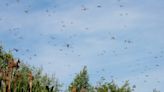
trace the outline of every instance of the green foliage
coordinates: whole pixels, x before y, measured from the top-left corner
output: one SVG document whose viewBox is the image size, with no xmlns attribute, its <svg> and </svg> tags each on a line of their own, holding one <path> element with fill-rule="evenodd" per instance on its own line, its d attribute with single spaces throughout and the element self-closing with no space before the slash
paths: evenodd
<svg viewBox="0 0 164 92">
<path fill-rule="evenodd" d="M 53 75 L 51 78 L 47 76 L 49 75 L 43 75 L 42 70 L 41 68 L 35 69 L 37 68 L 32 69 L 35 70 L 34 73 L 35 78 L 34 76 L 33 92 L 47 92 L 46 86 L 50 88 L 51 87 L 55 88 L 53 90 L 53 92 L 59 92 L 60 91 L 61 83 L 60 85 L 58 81 Z"/>
<path fill-rule="evenodd" d="M 33 80 L 33 85 L 32 92 L 60 92 L 61 85 L 58 81 L 54 76 L 50 77 L 46 74 L 43 74 L 43 70 L 42 68 L 38 68 L 32 67 L 28 65 L 21 62 L 20 66 L 18 70 L 14 70 L 12 77 L 13 75 L 13 79 L 16 74 L 22 75 L 21 76 L 21 78 L 16 80 L 16 91 L 19 92 L 28 92 L 28 73 L 31 71 L 33 75 L 34 79 Z M 87 68 L 85 65 L 84 67 L 75 77 L 73 81 L 70 85 L 68 89 L 69 91 L 70 92 L 73 87 L 76 87 L 76 92 L 80 92 L 81 89 L 84 88 L 88 91 L 86 92 L 132 92 L 132 90 L 129 85 L 128 81 L 127 81 L 120 87 L 117 85 L 116 85 L 114 81 L 110 82 L 103 82 L 106 80 L 102 77 L 101 79 L 103 80 L 95 87 L 90 85 L 92 84 L 89 83 L 89 77 L 88 73 Z M 5 52 L 2 47 L 1 45 L 0 47 L 0 68 L 2 69 L 6 69 L 7 65 L 8 59 L 13 58 L 13 56 L 11 52 Z M 14 88 L 14 78 L 11 83 L 11 89 L 13 92 Z M 154 92 L 158 92 L 160 91 L 154 90 L 152 91 Z"/>
<path fill-rule="evenodd" d="M 130 89 L 128 81 L 127 81 L 120 87 L 115 84 L 113 80 L 112 82 L 108 83 L 108 82 L 105 83 L 100 85 L 96 88 L 97 92 L 132 92 L 131 87 Z"/>
<path fill-rule="evenodd" d="M 14 89 L 14 81 L 16 78 L 15 79 L 16 74 L 20 73 L 19 74 L 21 77 L 20 78 L 16 80 L 16 91 L 19 92 L 28 92 L 28 75 L 29 71 L 31 71 L 33 75 L 34 79 L 33 80 L 33 85 L 32 92 L 50 92 L 50 91 L 45 88 L 48 87 L 53 87 L 53 90 L 51 92 L 59 92 L 60 90 L 61 85 L 58 81 L 54 76 L 50 77 L 47 75 L 42 73 L 42 69 L 40 68 L 31 67 L 26 64 L 25 65 L 22 61 L 18 70 L 14 70 L 13 74 L 11 75 L 13 76 L 11 84 L 11 91 L 15 90 Z M 0 68 L 3 69 L 7 69 L 7 63 L 9 58 L 13 58 L 13 54 L 12 56 L 11 52 L 5 52 L 2 47 L 1 45 L 0 48 Z M 2 77 L 1 75 L 0 77 Z"/>
<path fill-rule="evenodd" d="M 79 92 L 81 88 L 85 88 L 88 89 L 92 86 L 89 84 L 89 78 L 87 70 L 87 68 L 85 65 L 84 67 L 80 72 L 80 73 L 76 75 L 73 81 L 70 85 L 69 87 L 69 91 L 71 91 L 71 89 L 75 86 L 77 88 L 77 92 Z"/>
<path fill-rule="evenodd" d="M 0 44 L 0 66 L 1 68 L 5 68 L 7 65 L 7 63 L 8 59 L 13 58 L 13 56 L 11 52 L 9 51 L 10 52 L 6 52 L 4 51 L 2 46 Z"/>
<path fill-rule="evenodd" d="M 80 91 L 81 88 L 85 88 L 89 91 L 87 92 L 132 92 L 132 90 L 129 85 L 128 81 L 127 81 L 120 87 L 115 84 L 114 81 L 110 82 L 105 82 L 104 84 L 105 79 L 102 77 L 101 76 L 101 81 L 98 85 L 98 86 L 94 88 L 94 87 L 89 84 L 89 77 L 87 72 L 87 68 L 86 66 L 82 69 L 84 70 L 81 70 L 79 74 L 76 75 L 73 81 L 70 85 L 69 87 L 69 91 L 71 92 L 71 90 L 74 86 L 75 87 L 77 88 L 77 92 L 81 92 Z"/>
</svg>

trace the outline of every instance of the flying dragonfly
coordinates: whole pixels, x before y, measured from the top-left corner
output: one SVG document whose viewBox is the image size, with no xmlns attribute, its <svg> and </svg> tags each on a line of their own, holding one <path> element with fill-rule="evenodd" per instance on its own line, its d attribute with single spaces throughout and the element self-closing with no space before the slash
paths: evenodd
<svg viewBox="0 0 164 92">
<path fill-rule="evenodd" d="M 19 50 L 15 48 L 13 48 L 13 52 L 14 51 L 18 52 Z"/>
<path fill-rule="evenodd" d="M 97 8 L 101 8 L 102 6 L 101 5 L 97 5 Z"/>
</svg>

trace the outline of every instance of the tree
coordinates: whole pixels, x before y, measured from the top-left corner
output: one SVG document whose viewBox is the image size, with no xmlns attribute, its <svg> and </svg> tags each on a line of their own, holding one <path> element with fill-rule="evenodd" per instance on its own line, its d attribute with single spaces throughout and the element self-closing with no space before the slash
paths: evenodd
<svg viewBox="0 0 164 92">
<path fill-rule="evenodd" d="M 97 92 L 132 92 L 132 90 L 129 85 L 128 81 L 127 81 L 120 87 L 115 84 L 113 80 L 112 82 L 106 82 L 101 84 L 96 87 Z"/>
<path fill-rule="evenodd" d="M 76 88 L 76 92 L 80 92 L 81 89 L 84 88 L 87 90 L 88 90 L 92 87 L 91 86 L 89 83 L 89 78 L 87 68 L 85 65 L 84 67 L 80 72 L 80 73 L 76 75 L 73 81 L 70 85 L 69 87 L 69 91 L 70 91 L 74 88 Z"/>
<path fill-rule="evenodd" d="M 114 81 L 110 82 L 105 82 L 105 78 L 103 77 L 101 77 L 101 79 L 99 83 L 98 82 L 98 86 L 94 87 L 90 85 L 89 80 L 88 71 L 87 73 L 87 68 L 85 65 L 84 68 L 80 71 L 81 72 L 77 74 L 74 79 L 72 83 L 70 84 L 69 89 L 70 92 L 81 92 L 81 89 L 85 88 L 87 91 L 82 91 L 85 92 L 132 92 L 132 90 L 130 86 L 129 85 L 128 81 L 126 81 L 123 85 L 119 87 L 120 86 L 116 85 Z"/>
</svg>

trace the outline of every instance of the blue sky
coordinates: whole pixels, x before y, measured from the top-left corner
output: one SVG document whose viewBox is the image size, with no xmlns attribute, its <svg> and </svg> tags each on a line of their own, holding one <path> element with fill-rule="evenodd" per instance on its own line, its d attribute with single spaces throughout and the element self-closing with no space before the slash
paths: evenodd
<svg viewBox="0 0 164 92">
<path fill-rule="evenodd" d="M 45 73 L 51 74 L 55 74 L 58 79 L 67 86 L 71 82 L 77 72 L 78 73 L 84 65 L 88 66 L 90 77 L 90 82 L 95 85 L 102 75 L 110 82 L 113 78 L 118 84 L 122 84 L 122 81 L 129 80 L 130 83 L 137 86 L 134 92 L 151 92 L 154 88 L 158 89 L 162 92 L 164 91 L 163 84 L 164 86 L 164 61 L 164 25 L 164 19 L 162 18 L 164 15 L 164 0 L 90 0 L 18 0 L 0 0 L 0 43 L 8 50 L 15 48 L 20 50 L 17 52 L 13 52 L 16 57 L 31 65 L 39 67 L 42 66 Z"/>
</svg>

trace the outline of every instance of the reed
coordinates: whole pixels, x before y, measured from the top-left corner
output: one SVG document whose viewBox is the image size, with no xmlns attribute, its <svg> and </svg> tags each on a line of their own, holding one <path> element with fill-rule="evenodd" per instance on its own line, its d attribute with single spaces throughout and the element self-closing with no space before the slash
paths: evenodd
<svg viewBox="0 0 164 92">
<path fill-rule="evenodd" d="M 32 92 L 32 84 L 33 78 L 34 80 L 31 70 L 28 74 L 28 78 L 29 84 L 28 82 L 29 88 L 29 92 Z"/>
</svg>

